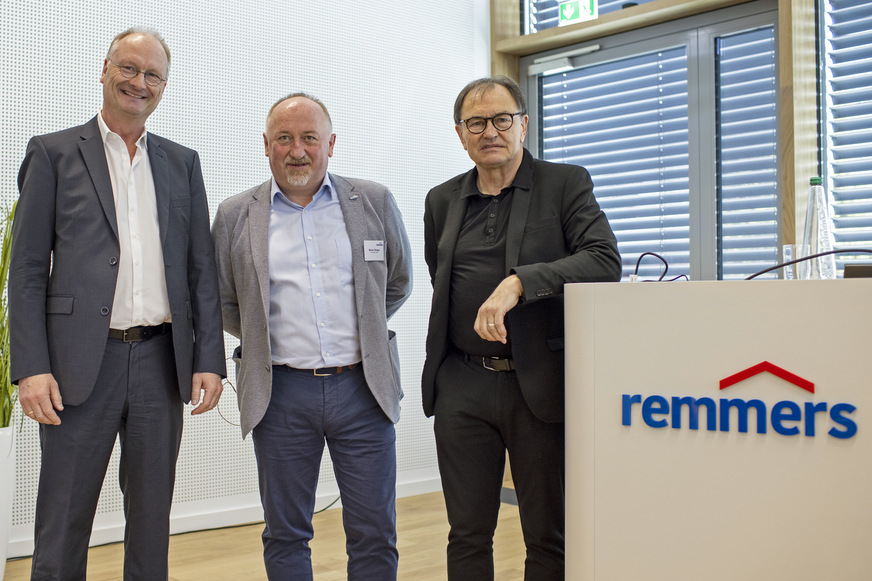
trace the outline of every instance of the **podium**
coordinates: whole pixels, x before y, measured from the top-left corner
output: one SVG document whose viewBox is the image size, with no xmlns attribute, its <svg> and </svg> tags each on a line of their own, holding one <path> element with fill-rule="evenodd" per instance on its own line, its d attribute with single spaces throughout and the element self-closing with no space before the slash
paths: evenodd
<svg viewBox="0 0 872 581">
<path fill-rule="evenodd" d="M 567 578 L 576 581 L 769 581 L 872 580 L 872 309 L 872 279 L 850 280 L 575 284 L 566 286 L 566 532 Z"/>
</svg>

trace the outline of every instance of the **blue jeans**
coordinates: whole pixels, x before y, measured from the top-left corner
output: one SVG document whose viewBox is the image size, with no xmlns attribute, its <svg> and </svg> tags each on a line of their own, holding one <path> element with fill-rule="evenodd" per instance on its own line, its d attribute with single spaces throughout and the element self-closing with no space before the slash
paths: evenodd
<svg viewBox="0 0 872 581">
<path fill-rule="evenodd" d="M 313 536 L 312 522 L 316 490 L 325 440 L 328 447 L 341 497 L 348 558 L 348 580 L 391 581 L 396 579 L 398 556 L 396 548 L 396 437 L 394 425 L 381 410 L 368 388 L 361 366 L 337 375 L 319 376 L 281 366 L 274 366 L 271 400 L 265 416 L 252 432 L 258 468 L 260 489 L 266 524 L 263 535 L 265 567 L 269 580 L 312 580 L 312 570 L 309 543 Z"/>
</svg>

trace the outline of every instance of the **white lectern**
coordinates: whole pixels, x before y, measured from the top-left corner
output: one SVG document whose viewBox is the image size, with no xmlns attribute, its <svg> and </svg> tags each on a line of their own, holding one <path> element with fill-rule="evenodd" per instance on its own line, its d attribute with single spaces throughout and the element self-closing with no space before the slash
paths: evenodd
<svg viewBox="0 0 872 581">
<path fill-rule="evenodd" d="M 579 284 L 566 287 L 567 579 L 574 581 L 772 581 L 871 580 L 872 572 L 872 280 L 855 279 L 828 281 L 769 281 Z"/>
</svg>

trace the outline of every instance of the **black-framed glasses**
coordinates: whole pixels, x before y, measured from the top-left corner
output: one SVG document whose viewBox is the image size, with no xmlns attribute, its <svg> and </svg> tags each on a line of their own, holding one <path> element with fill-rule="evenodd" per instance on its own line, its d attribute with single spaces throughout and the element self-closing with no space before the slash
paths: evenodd
<svg viewBox="0 0 872 581">
<path fill-rule="evenodd" d="M 147 85 L 155 87 L 168 80 L 153 72 L 145 71 L 141 71 L 130 65 L 121 65 L 116 63 L 110 59 L 106 59 L 118 69 L 121 76 L 127 79 L 135 79 L 141 72 Z"/>
<path fill-rule="evenodd" d="M 511 128 L 514 121 L 514 117 L 524 113 L 519 112 L 515 113 L 501 113 L 491 117 L 471 117 L 461 121 L 466 127 L 469 132 L 475 134 L 480 134 L 484 132 L 487 126 L 488 121 L 491 121 L 495 129 L 499 131 L 505 131 Z"/>
</svg>

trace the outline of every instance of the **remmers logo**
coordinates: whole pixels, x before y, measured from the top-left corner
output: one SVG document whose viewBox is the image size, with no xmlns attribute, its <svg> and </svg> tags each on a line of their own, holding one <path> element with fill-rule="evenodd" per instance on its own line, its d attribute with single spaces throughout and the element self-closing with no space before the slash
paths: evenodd
<svg viewBox="0 0 872 581">
<path fill-rule="evenodd" d="M 641 394 L 622 394 L 622 425 L 632 427 L 634 419 L 640 419 L 650 428 L 686 429 L 682 420 L 687 419 L 686 430 L 700 430 L 700 415 L 707 431 L 729 432 L 732 428 L 741 433 L 748 433 L 750 415 L 755 419 L 757 434 L 766 434 L 769 428 L 783 436 L 803 435 L 812 438 L 822 429 L 830 436 L 839 439 L 849 439 L 857 433 L 857 424 L 850 416 L 857 410 L 852 404 L 805 401 L 799 402 L 787 400 L 777 402 L 768 410 L 766 403 L 758 399 L 724 398 L 650 395 L 644 398 Z M 764 361 L 721 380 L 719 388 L 723 390 L 761 373 L 769 373 L 810 393 L 815 394 L 815 384 L 767 361 Z"/>
</svg>

